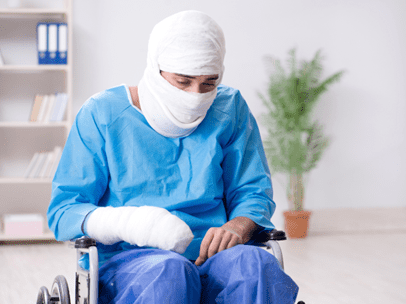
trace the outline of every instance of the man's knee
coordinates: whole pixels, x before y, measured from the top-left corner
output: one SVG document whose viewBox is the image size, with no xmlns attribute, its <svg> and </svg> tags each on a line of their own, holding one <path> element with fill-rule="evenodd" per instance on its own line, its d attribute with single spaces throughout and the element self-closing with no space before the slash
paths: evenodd
<svg viewBox="0 0 406 304">
<path fill-rule="evenodd" d="M 256 277 L 262 273 L 272 272 L 281 268 L 276 258 L 270 253 L 259 247 L 247 245 L 238 245 L 220 252 L 207 260 L 200 269 L 201 274 L 202 276 L 202 272 L 207 273 L 218 272 L 226 276 L 236 271 L 242 271 L 245 277 Z"/>
<path fill-rule="evenodd" d="M 151 267 L 151 272 L 156 275 L 151 284 L 151 292 L 155 292 L 156 300 L 160 303 L 197 303 L 200 301 L 201 285 L 200 277 L 198 269 L 190 261 L 176 253 L 166 251 L 164 255 L 152 256 L 150 257 Z"/>
<path fill-rule="evenodd" d="M 165 251 L 161 254 L 149 256 L 147 258 L 147 264 L 149 264 L 152 269 L 158 270 L 160 275 L 171 277 L 178 279 L 182 277 L 192 279 L 199 279 L 199 273 L 196 267 L 187 259 L 177 253 Z"/>
<path fill-rule="evenodd" d="M 255 260 L 255 261 L 272 262 L 277 261 L 275 257 L 271 254 L 263 249 L 256 246 L 244 245 L 238 245 L 224 251 L 220 252 L 226 259 L 230 261 L 243 260 L 249 259 L 250 261 Z"/>
<path fill-rule="evenodd" d="M 201 286 L 199 273 L 196 267 L 188 260 L 175 252 L 152 250 L 148 252 L 146 251 L 137 251 L 129 252 L 116 261 L 114 266 L 107 271 L 103 271 L 99 283 L 100 297 L 114 303 L 113 299 L 122 299 L 117 303 L 132 303 L 137 299 L 141 302 L 148 299 L 152 295 L 156 303 L 189 303 L 187 299 L 192 299 L 190 303 L 198 303 L 200 298 Z"/>
<path fill-rule="evenodd" d="M 247 245 L 238 245 L 234 247 L 220 252 L 207 260 L 199 269 L 202 280 L 203 290 L 202 294 L 203 302 L 212 303 L 216 302 L 227 303 L 292 303 L 297 293 L 297 287 L 293 281 L 283 272 L 277 260 L 273 255 L 261 248 Z M 290 299 L 287 301 L 283 300 L 286 298 Z"/>
</svg>

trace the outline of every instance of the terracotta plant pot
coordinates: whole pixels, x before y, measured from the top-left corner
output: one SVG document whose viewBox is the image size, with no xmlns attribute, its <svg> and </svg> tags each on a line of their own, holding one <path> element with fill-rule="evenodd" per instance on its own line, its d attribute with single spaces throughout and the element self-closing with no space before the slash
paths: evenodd
<svg viewBox="0 0 406 304">
<path fill-rule="evenodd" d="M 282 214 L 284 214 L 285 220 L 285 230 L 288 236 L 288 238 L 305 238 L 307 235 L 309 224 L 309 220 L 311 213 L 310 211 L 286 211 Z"/>
</svg>

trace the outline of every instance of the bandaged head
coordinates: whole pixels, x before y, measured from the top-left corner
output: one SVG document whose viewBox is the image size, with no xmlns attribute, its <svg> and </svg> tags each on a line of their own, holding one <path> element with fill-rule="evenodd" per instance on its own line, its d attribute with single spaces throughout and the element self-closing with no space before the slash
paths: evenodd
<svg viewBox="0 0 406 304">
<path fill-rule="evenodd" d="M 203 120 L 217 93 L 217 86 L 221 81 L 224 72 L 225 40 L 221 29 L 216 22 L 204 13 L 196 11 L 184 11 L 168 17 L 156 25 L 151 33 L 148 47 L 147 64 L 143 77 L 138 86 L 138 92 L 142 111 L 151 127 L 163 136 L 175 138 L 189 136 Z M 216 88 L 210 92 L 202 93 L 186 92 L 172 85 L 160 75 L 161 71 L 191 76 L 210 75 L 218 74 L 219 78 L 216 81 Z"/>
</svg>

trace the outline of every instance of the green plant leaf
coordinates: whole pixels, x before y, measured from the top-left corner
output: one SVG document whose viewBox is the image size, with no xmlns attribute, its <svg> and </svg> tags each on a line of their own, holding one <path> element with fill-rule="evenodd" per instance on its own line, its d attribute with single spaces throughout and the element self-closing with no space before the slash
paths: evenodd
<svg viewBox="0 0 406 304">
<path fill-rule="evenodd" d="M 320 97 L 328 88 L 332 84 L 340 80 L 344 71 L 337 72 L 322 81 L 321 77 L 323 70 L 321 50 L 318 50 L 310 61 L 302 60 L 297 67 L 296 49 L 292 48 L 288 53 L 287 63 L 288 69 L 284 69 L 280 60 L 268 56 L 265 61 L 270 73 L 267 94 L 257 93 L 267 110 L 261 117 L 261 121 L 267 129 L 268 135 L 264 140 L 264 149 L 270 166 L 274 173 L 281 173 L 296 177 L 291 180 L 300 180 L 303 174 L 315 168 L 329 144 L 329 138 L 324 134 L 322 125 L 316 121 L 311 121 L 311 114 Z M 296 209 L 301 207 L 302 202 L 292 202 Z M 297 194 L 290 197 L 303 197 Z M 289 187 L 297 189 L 294 185 Z"/>
</svg>

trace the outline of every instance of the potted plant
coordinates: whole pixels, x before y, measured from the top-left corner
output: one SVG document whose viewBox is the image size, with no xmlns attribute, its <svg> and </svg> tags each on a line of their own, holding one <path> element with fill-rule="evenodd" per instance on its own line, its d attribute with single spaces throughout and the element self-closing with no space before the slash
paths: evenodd
<svg viewBox="0 0 406 304">
<path fill-rule="evenodd" d="M 340 79 L 344 71 L 339 72 L 321 81 L 321 75 L 323 68 L 321 63 L 322 59 L 320 50 L 316 52 L 314 58 L 310 61 L 301 61 L 298 66 L 296 58 L 296 49 L 291 49 L 288 54 L 288 68 L 286 72 L 279 60 L 268 57 L 266 62 L 270 63 L 271 69 L 267 93 L 266 95 L 259 93 L 260 97 L 267 109 L 261 120 L 267 128 L 268 134 L 264 141 L 264 147 L 266 155 L 273 173 L 281 173 L 287 177 L 287 194 L 289 210 L 284 212 L 286 232 L 290 238 L 307 237 L 308 222 L 311 212 L 304 208 L 304 175 L 315 168 L 322 155 L 329 143 L 329 138 L 324 135 L 322 125 L 316 120 L 312 118 L 311 114 L 321 94 L 326 91 L 329 86 Z"/>
</svg>

